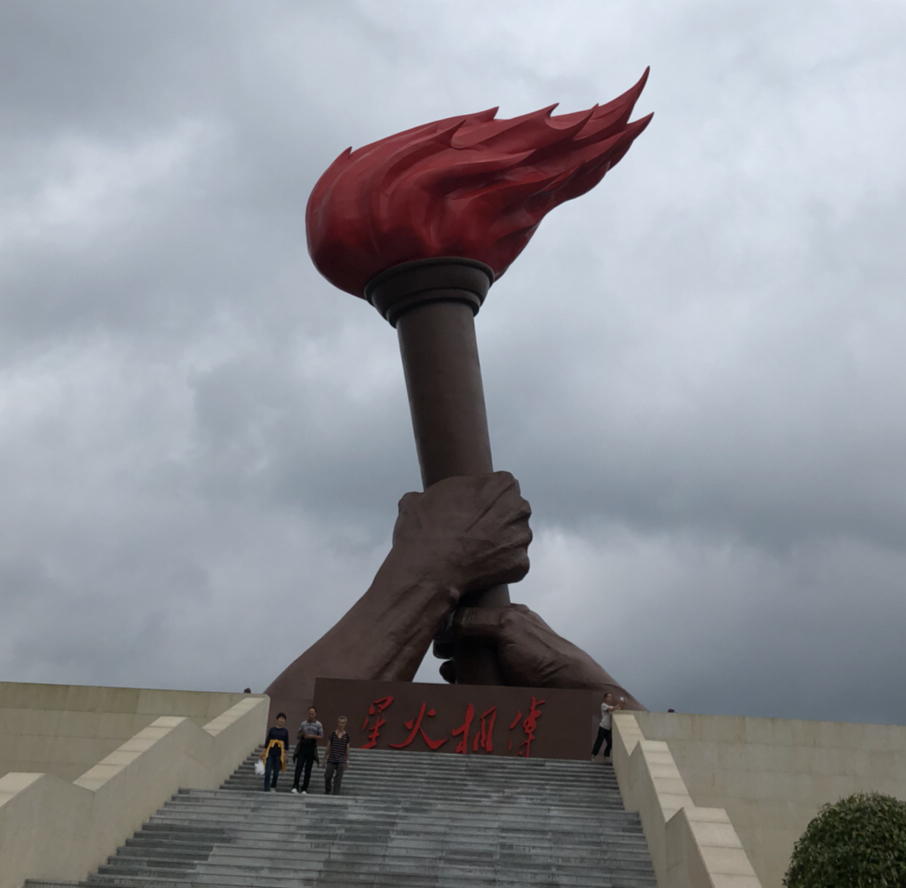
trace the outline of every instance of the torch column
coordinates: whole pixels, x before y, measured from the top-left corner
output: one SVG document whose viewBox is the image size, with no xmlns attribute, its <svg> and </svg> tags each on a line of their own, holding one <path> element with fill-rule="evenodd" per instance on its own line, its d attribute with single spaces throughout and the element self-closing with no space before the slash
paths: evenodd
<svg viewBox="0 0 906 888">
<path fill-rule="evenodd" d="M 376 276 L 365 288 L 366 299 L 397 329 L 423 486 L 427 487 L 448 477 L 489 473 L 493 469 L 474 319 L 495 276 L 485 263 L 462 258 L 441 258 L 414 261 L 396 266 Z M 495 649 L 485 642 L 459 643 L 453 653 L 458 684 L 504 684 Z M 510 603 L 508 589 L 503 584 L 470 596 L 462 606 L 500 607 Z"/>
</svg>

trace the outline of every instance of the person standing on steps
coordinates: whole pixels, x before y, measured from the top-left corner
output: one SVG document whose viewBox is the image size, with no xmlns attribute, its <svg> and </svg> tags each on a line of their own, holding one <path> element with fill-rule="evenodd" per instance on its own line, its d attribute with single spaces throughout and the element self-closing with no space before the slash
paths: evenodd
<svg viewBox="0 0 906 888">
<path fill-rule="evenodd" d="M 275 726 L 270 728 L 268 732 L 264 749 L 259 758 L 265 762 L 264 791 L 268 792 L 276 789 L 279 773 L 286 769 L 285 754 L 289 741 L 288 731 L 285 727 L 286 718 L 285 713 L 281 712 L 277 714 Z"/>
<path fill-rule="evenodd" d="M 605 761 L 609 758 L 612 748 L 612 713 L 625 707 L 622 696 L 619 703 L 614 704 L 613 695 L 607 692 L 601 705 L 601 718 L 596 739 L 591 753 L 592 761 L 596 758 L 603 742 L 606 741 L 604 756 Z"/>
<path fill-rule="evenodd" d="M 292 793 L 307 794 L 313 764 L 318 762 L 317 742 L 323 738 L 323 727 L 317 719 L 317 710 L 313 706 L 308 709 L 308 719 L 301 723 L 297 736 L 298 743 L 294 755 L 296 763 Z M 304 768 L 304 781 L 300 789 L 300 779 Z"/>
<path fill-rule="evenodd" d="M 349 751 L 350 737 L 346 730 L 347 719 L 344 715 L 338 719 L 336 730 L 331 732 L 325 752 L 325 794 L 332 794 L 339 795 L 344 772 L 349 766 Z"/>
</svg>

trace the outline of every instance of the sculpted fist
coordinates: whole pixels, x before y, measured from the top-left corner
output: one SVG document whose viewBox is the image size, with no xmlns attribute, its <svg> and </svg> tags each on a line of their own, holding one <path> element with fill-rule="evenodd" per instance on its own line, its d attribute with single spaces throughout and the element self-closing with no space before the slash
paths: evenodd
<svg viewBox="0 0 906 888">
<path fill-rule="evenodd" d="M 510 473 L 501 471 L 478 476 L 454 477 L 437 482 L 422 493 L 408 493 L 400 500 L 398 517 L 393 534 L 393 550 L 401 553 L 427 575 L 455 588 L 462 595 L 504 583 L 516 583 L 525 576 L 529 568 L 527 549 L 533 536 L 527 521 L 532 513 L 528 502 L 521 497 L 518 483 Z"/>
<path fill-rule="evenodd" d="M 560 636 L 537 615 L 524 605 L 514 604 L 501 608 L 468 608 L 457 611 L 451 625 L 450 634 L 454 640 L 482 638 L 496 641 L 499 658 L 505 679 L 509 685 L 526 687 L 579 688 L 599 689 L 611 692 L 615 698 L 625 697 L 625 709 L 644 710 L 643 706 L 584 651 Z M 441 665 L 441 675 L 448 681 L 455 681 L 455 675 L 452 660 Z"/>
</svg>

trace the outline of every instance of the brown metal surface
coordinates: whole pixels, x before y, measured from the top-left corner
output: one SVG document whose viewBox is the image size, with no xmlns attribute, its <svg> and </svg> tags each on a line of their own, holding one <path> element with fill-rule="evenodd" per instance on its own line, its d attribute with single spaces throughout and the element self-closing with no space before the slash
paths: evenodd
<svg viewBox="0 0 906 888">
<path fill-rule="evenodd" d="M 399 318 L 397 329 L 423 483 L 425 487 L 451 476 L 481 474 L 493 471 L 482 381 L 473 315 L 469 306 L 459 302 L 436 301 L 424 303 L 410 310 Z"/>
<path fill-rule="evenodd" d="M 403 264 L 376 277 L 366 288 L 367 299 L 397 328 L 420 468 L 424 488 L 448 477 L 483 474 L 493 471 L 491 451 L 474 318 L 493 280 L 493 272 L 484 264 L 463 258 L 425 260 Z M 459 642 L 453 651 L 458 684 L 504 684 L 494 648 L 480 639 Z M 468 597 L 468 607 L 502 607 L 510 602 L 507 586 L 498 586 Z"/>
</svg>

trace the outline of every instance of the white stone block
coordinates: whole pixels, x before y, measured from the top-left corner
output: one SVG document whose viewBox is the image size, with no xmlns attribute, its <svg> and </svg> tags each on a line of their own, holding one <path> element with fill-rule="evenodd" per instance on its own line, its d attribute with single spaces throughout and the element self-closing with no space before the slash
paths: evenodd
<svg viewBox="0 0 906 888">
<path fill-rule="evenodd" d="M 740 739 L 746 744 L 772 744 L 774 740 L 773 720 L 769 719 L 748 717 L 744 719 L 744 736 Z"/>
<path fill-rule="evenodd" d="M 696 716 L 700 724 L 700 736 L 705 740 L 736 743 L 745 742 L 746 719 L 742 717 L 726 716 Z"/>
<path fill-rule="evenodd" d="M 710 874 L 724 874 L 754 876 L 754 871 L 741 845 L 737 842 L 736 847 L 729 847 L 705 845 L 701 846 L 701 854 Z"/>
<path fill-rule="evenodd" d="M 736 848 L 741 847 L 739 839 L 734 828 L 727 817 L 726 822 L 711 822 L 696 821 L 692 822 L 691 826 L 696 839 L 701 846 L 710 846 L 730 848 Z"/>
<path fill-rule="evenodd" d="M 146 724 L 136 725 L 136 716 L 131 713 L 99 713 L 97 733 L 98 738 L 115 739 L 124 741 L 146 726 Z"/>
<path fill-rule="evenodd" d="M 761 883 L 756 876 L 724 874 L 715 874 L 712 878 L 712 883 L 713 888 L 762 888 Z"/>
<path fill-rule="evenodd" d="M 789 725 L 794 745 L 800 746 L 811 747 L 817 746 L 820 741 L 820 722 L 799 720 L 790 720 Z"/>
</svg>

